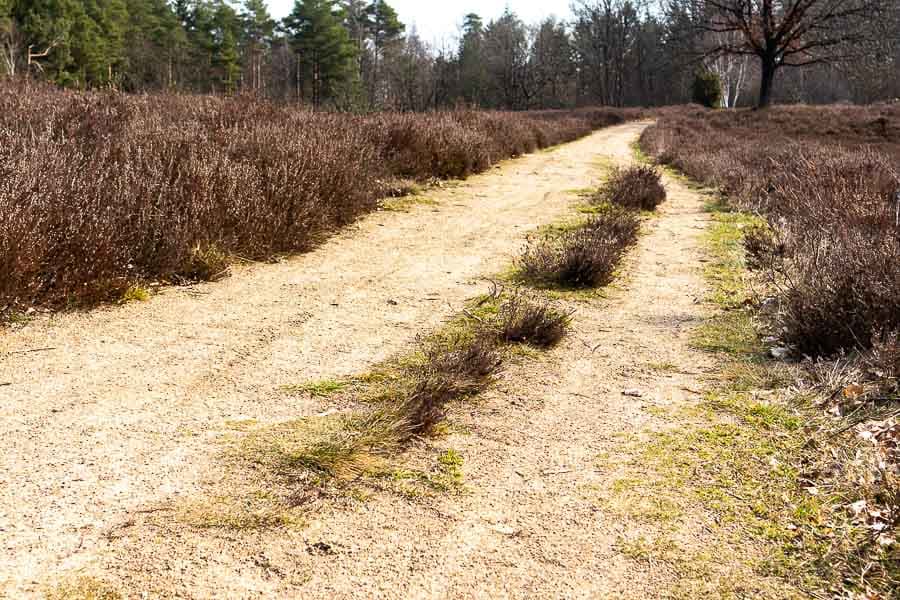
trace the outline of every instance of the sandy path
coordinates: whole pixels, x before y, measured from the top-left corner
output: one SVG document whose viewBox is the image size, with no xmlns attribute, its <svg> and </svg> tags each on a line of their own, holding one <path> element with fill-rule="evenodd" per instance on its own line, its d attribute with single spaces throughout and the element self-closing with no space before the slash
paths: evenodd
<svg viewBox="0 0 900 600">
<path fill-rule="evenodd" d="M 227 420 L 246 416 L 266 422 L 311 413 L 322 407 L 279 393 L 279 386 L 358 372 L 397 351 L 418 333 L 427 330 L 480 289 L 475 278 L 504 268 L 528 231 L 565 213 L 573 196 L 565 191 L 590 186 L 598 175 L 596 160 L 601 155 L 625 157 L 642 124 L 629 124 L 602 131 L 561 148 L 511 161 L 462 185 L 429 194 L 439 205 L 417 207 L 409 214 L 380 213 L 368 216 L 354 229 L 336 237 L 312 253 L 278 264 L 243 268 L 227 281 L 188 290 L 170 289 L 146 303 L 34 321 L 21 330 L 0 334 L 0 385 L 0 413 L 0 589 L 13 596 L 36 591 L 50 576 L 89 560 L 105 532 L 135 510 L 161 499 L 190 491 L 215 454 Z"/>
<path fill-rule="evenodd" d="M 606 503 L 619 473 L 616 466 L 628 438 L 655 424 L 650 410 L 693 401 L 700 373 L 715 367 L 710 356 L 689 348 L 689 332 L 706 314 L 696 299 L 705 292 L 699 270 L 700 236 L 708 221 L 697 194 L 669 180 L 669 200 L 629 258 L 626 278 L 605 299 L 578 303 L 573 335 L 543 358 L 508 368 L 500 382 L 478 402 L 455 409 L 450 419 L 470 431 L 437 441 L 435 451 L 452 446 L 465 457 L 466 495 L 442 495 L 430 500 L 408 500 L 393 494 L 379 494 L 363 502 L 326 503 L 310 516 L 308 527 L 254 531 L 200 530 L 138 517 L 106 542 L 92 571 L 130 593 L 147 592 L 152 596 L 255 598 L 666 598 L 666 585 L 679 577 L 665 564 L 648 565 L 625 556 L 621 544 L 642 534 L 642 524 L 612 511 Z M 635 134 L 636 126 L 608 133 L 616 143 L 596 150 L 627 161 L 627 136 Z M 624 396 L 623 390 L 637 388 L 645 394 L 642 398 Z"/>
</svg>

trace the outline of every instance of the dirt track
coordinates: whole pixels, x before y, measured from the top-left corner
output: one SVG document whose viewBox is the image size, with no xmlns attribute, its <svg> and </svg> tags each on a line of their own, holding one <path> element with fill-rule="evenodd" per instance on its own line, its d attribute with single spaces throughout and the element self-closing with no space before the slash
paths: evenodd
<svg viewBox="0 0 900 600">
<path fill-rule="evenodd" d="M 283 393 L 280 386 L 358 373 L 401 349 L 487 287 L 482 278 L 506 267 L 529 230 L 567 214 L 576 189 L 589 187 L 602 173 L 597 160 L 630 161 L 630 145 L 644 124 L 630 124 L 604 130 L 573 144 L 506 163 L 458 186 L 428 194 L 437 204 L 414 206 L 408 214 L 376 213 L 311 253 L 280 264 L 242 267 L 228 280 L 191 289 L 169 289 L 146 303 L 37 320 L 18 331 L 0 334 L 0 384 L 0 447 L 0 530 L 5 548 L 0 558 L 0 591 L 12 597 L 34 595 L 63 574 L 81 569 L 108 575 L 127 596 L 144 591 L 199 597 L 589 597 L 653 595 L 645 572 L 616 551 L 616 540 L 627 533 L 598 509 L 595 491 L 610 483 L 611 474 L 597 467 L 598 456 L 615 446 L 615 435 L 642 427 L 644 406 L 677 401 L 698 370 L 708 359 L 687 349 L 687 328 L 703 315 L 694 298 L 703 292 L 697 267 L 697 237 L 706 220 L 697 195 L 670 181 L 670 199 L 631 258 L 627 283 L 607 300 L 579 304 L 574 336 L 536 365 L 512 369 L 481 405 L 462 417 L 473 433 L 449 440 L 465 457 L 467 496 L 444 499 L 429 508 L 391 496 L 374 498 L 360 507 L 323 512 L 303 531 L 230 534 L 157 530 L 134 515 L 169 498 L 194 495 L 214 472 L 226 422 L 247 417 L 265 423 L 316 413 L 328 407 Z M 675 374 L 655 372 L 646 365 L 665 362 L 677 366 Z M 321 556 L 307 550 L 323 540 L 336 552 Z M 648 392 L 646 399 L 623 397 L 622 389 L 637 387 Z M 105 535 L 125 522 L 137 523 L 113 538 Z"/>
</svg>

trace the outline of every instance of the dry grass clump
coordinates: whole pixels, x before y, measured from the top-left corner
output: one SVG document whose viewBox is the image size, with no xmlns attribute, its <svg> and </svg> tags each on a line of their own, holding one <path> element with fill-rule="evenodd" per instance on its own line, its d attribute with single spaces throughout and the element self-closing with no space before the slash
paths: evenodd
<svg viewBox="0 0 900 600">
<path fill-rule="evenodd" d="M 603 286 L 611 282 L 616 268 L 626 250 L 636 242 L 640 224 L 640 217 L 636 212 L 617 207 L 609 207 L 580 226 L 566 230 L 556 236 L 552 234 L 530 241 L 518 262 L 520 276 L 527 281 L 573 289 Z"/>
<path fill-rule="evenodd" d="M 565 313 L 549 302 L 530 297 L 520 292 L 512 296 L 499 307 L 497 319 L 497 326 L 500 339 L 508 343 L 523 343 L 542 348 L 548 348 L 557 344 L 565 335 L 571 323 L 571 313 Z"/>
<path fill-rule="evenodd" d="M 486 169 L 499 160 L 585 135 L 593 129 L 640 115 L 635 111 L 603 110 L 515 113 L 461 111 L 423 114 L 386 114 L 370 116 L 319 113 L 244 97 L 228 98 L 166 94 L 143 96 L 65 91 L 41 84 L 0 81 L 0 275 L 0 305 L 24 308 L 34 304 L 64 306 L 118 299 L 134 282 L 215 279 L 226 274 L 230 256 L 253 260 L 309 249 L 329 233 L 377 207 L 377 194 L 390 191 L 386 181 L 460 177 Z"/>
<path fill-rule="evenodd" d="M 369 472 L 374 472 L 381 468 L 386 458 L 401 450 L 410 433 L 403 419 L 387 410 L 377 410 L 369 413 L 355 413 L 324 417 L 311 417 L 283 423 L 253 432 L 241 441 L 238 451 L 239 456 L 267 474 L 291 485 L 312 478 L 350 480 Z"/>
<path fill-rule="evenodd" d="M 446 406 L 453 401 L 483 391 L 501 366 L 501 361 L 496 340 L 488 331 L 478 329 L 474 332 L 456 335 L 449 340 L 437 340 L 425 348 L 425 363 L 406 374 L 411 383 L 411 390 L 399 408 L 400 421 L 404 431 L 412 435 L 429 435 L 436 425 L 444 419 Z"/>
<path fill-rule="evenodd" d="M 594 198 L 595 202 L 607 202 L 627 208 L 638 210 L 652 211 L 665 201 L 667 194 L 661 180 L 661 174 L 655 167 L 644 165 L 636 165 L 631 167 L 614 169 L 605 184 L 597 193 Z"/>
</svg>

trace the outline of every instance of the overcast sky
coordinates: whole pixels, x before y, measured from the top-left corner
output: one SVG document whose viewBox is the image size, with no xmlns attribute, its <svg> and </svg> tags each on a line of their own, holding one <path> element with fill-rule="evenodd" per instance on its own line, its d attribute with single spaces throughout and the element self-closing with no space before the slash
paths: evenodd
<svg viewBox="0 0 900 600">
<path fill-rule="evenodd" d="M 560 18 L 569 18 L 571 0 L 387 0 L 397 11 L 402 21 L 409 27 L 416 25 L 420 35 L 426 42 L 433 43 L 456 38 L 464 16 L 472 11 L 478 14 L 487 22 L 501 14 L 507 5 L 524 21 L 529 24 L 535 23 L 547 16 L 554 15 Z M 267 0 L 273 16 L 280 19 L 289 13 L 293 5 L 293 0 Z"/>
</svg>

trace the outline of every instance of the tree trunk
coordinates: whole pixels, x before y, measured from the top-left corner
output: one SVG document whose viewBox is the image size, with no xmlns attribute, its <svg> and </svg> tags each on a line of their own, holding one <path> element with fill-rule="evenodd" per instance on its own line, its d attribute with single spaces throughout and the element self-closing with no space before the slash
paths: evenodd
<svg viewBox="0 0 900 600">
<path fill-rule="evenodd" d="M 766 57 L 761 58 L 761 75 L 759 99 L 757 108 L 767 108 L 771 102 L 771 97 L 777 66 L 774 58 Z"/>
</svg>

